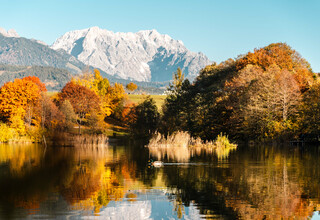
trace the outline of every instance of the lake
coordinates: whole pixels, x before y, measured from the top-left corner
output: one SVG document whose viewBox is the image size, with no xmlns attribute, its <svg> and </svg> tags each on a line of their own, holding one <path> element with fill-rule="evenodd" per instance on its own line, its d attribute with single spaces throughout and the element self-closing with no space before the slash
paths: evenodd
<svg viewBox="0 0 320 220">
<path fill-rule="evenodd" d="M 320 202 L 320 176 L 319 163 L 320 148 L 313 146 L 298 147 L 270 146 L 241 146 L 236 150 L 221 155 L 189 152 L 185 151 L 151 152 L 141 144 L 133 146 L 114 143 L 106 148 L 98 148 L 46 147 L 34 144 L 16 145 L 0 144 L 0 219 L 188 219 L 284 219 L 293 218 L 304 219 L 311 218 L 315 219 L 319 218 Z M 153 167 L 147 162 L 151 158 L 155 160 L 161 159 L 164 163 L 162 167 Z"/>
</svg>

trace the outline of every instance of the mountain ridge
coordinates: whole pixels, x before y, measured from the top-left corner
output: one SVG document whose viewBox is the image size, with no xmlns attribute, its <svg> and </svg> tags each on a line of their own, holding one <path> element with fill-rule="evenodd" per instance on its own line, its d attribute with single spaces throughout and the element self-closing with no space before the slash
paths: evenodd
<svg viewBox="0 0 320 220">
<path fill-rule="evenodd" d="M 0 27 L 0 64 L 6 65 L 27 66 L 38 66 L 51 67 L 68 70 L 72 75 L 79 74 L 87 65 L 91 69 L 96 68 L 100 70 L 103 76 L 112 79 L 111 81 L 125 81 L 146 82 L 152 86 L 152 82 L 164 82 L 166 85 L 172 78 L 172 74 L 180 67 L 184 72 L 187 78 L 193 80 L 198 74 L 201 69 L 212 62 L 201 52 L 195 53 L 188 50 L 180 40 L 175 40 L 168 35 L 158 33 L 155 29 L 151 30 L 145 30 L 134 33 L 129 32 L 125 33 L 120 32 L 114 33 L 111 31 L 100 29 L 98 26 L 86 29 L 72 31 L 62 35 L 70 39 L 66 41 L 60 37 L 56 41 L 51 47 L 45 43 L 39 40 L 20 37 L 15 30 L 7 31 Z M 105 64 L 108 68 L 103 68 Z"/>
<path fill-rule="evenodd" d="M 33 39 L 29 39 L 22 37 L 9 37 L 4 35 L 0 32 L 0 63 L 9 65 L 32 66 L 32 65 L 39 66 L 45 66 L 50 67 L 61 68 L 66 69 L 72 73 L 75 74 L 81 73 L 81 71 L 86 65 L 79 61 L 74 57 L 61 50 L 60 51 L 54 50 L 39 41 Z"/>
<path fill-rule="evenodd" d="M 165 81 L 172 79 L 172 73 L 176 71 L 177 67 L 181 68 L 189 79 L 193 80 L 202 68 L 212 63 L 202 52 L 197 53 L 189 51 L 180 40 L 175 40 L 168 35 L 158 33 L 155 29 L 139 31 L 135 33 L 129 32 L 114 32 L 96 27 L 92 27 L 86 29 L 70 31 L 66 33 L 56 40 L 50 47 L 56 50 L 63 49 L 69 54 L 74 56 L 79 60 L 86 64 L 99 68 L 111 75 L 124 79 L 151 82 L 159 79 Z"/>
</svg>

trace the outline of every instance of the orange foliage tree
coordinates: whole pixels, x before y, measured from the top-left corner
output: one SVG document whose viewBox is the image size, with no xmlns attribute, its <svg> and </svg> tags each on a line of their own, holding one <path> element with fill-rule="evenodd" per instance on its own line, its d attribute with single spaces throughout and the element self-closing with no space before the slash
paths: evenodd
<svg viewBox="0 0 320 220">
<path fill-rule="evenodd" d="M 101 109 L 101 113 L 105 115 L 105 116 L 109 116 L 114 113 L 117 109 L 121 108 L 122 101 L 126 99 L 125 92 L 123 85 L 119 83 L 115 83 L 115 85 L 111 86 L 107 78 L 102 77 L 99 70 L 95 69 L 94 68 L 93 72 L 87 71 L 80 75 L 73 77 L 71 81 L 75 84 L 83 86 L 95 92 L 100 98 Z M 135 83 L 132 88 L 134 87 Z"/>
<path fill-rule="evenodd" d="M 58 95 L 59 103 L 63 103 L 65 99 L 66 100 L 69 100 L 77 116 L 77 122 L 79 126 L 79 135 L 81 132 L 81 125 L 83 121 L 87 116 L 89 114 L 92 112 L 99 112 L 100 110 L 100 99 L 97 94 L 93 91 L 84 86 L 79 85 L 72 82 L 68 82 Z"/>
<path fill-rule="evenodd" d="M 294 119 L 298 109 L 298 106 L 301 95 L 298 84 L 293 75 L 285 69 L 280 69 L 277 65 L 273 64 L 265 72 L 258 66 L 248 65 L 237 74 L 231 81 L 226 83 L 225 90 L 227 92 L 229 101 L 229 108 L 233 110 L 233 113 L 230 119 L 232 125 L 232 130 L 236 133 L 244 132 L 248 135 L 262 135 L 273 138 L 276 135 L 283 135 L 283 132 L 289 129 L 293 129 L 294 124 L 292 120 Z"/>
<path fill-rule="evenodd" d="M 237 60 L 237 69 L 240 70 L 244 68 L 249 64 L 258 66 L 264 70 L 267 70 L 269 66 L 273 65 L 277 65 L 281 69 L 285 69 L 293 74 L 298 82 L 301 89 L 302 90 L 308 89 L 314 80 L 314 75 L 311 69 L 310 65 L 299 53 L 294 50 L 288 45 L 284 43 L 273 43 L 263 48 L 255 49 L 253 53 L 249 51 L 249 53 Z"/>
<path fill-rule="evenodd" d="M 47 90 L 47 89 L 44 83 L 42 83 L 38 77 L 34 76 L 26 76 L 28 77 L 24 77 L 23 80 L 24 80 L 30 81 L 36 84 L 39 88 L 41 92 L 46 92 Z"/>
<path fill-rule="evenodd" d="M 42 93 L 41 96 L 40 106 L 39 106 L 41 121 L 41 125 L 43 129 L 45 127 L 51 129 L 55 129 L 59 126 L 62 126 L 62 124 L 64 121 L 65 117 L 64 115 L 58 108 L 54 103 L 51 98 L 46 95 L 47 94 Z"/>
<path fill-rule="evenodd" d="M 130 83 L 126 85 L 126 89 L 130 90 L 128 91 L 133 91 L 137 89 L 137 87 L 138 87 L 135 83 L 131 82 Z"/>
<path fill-rule="evenodd" d="M 30 120 L 34 117 L 34 108 L 39 105 L 40 95 L 40 90 L 38 86 L 34 83 L 28 80 L 21 79 L 17 79 L 13 81 L 15 82 L 10 82 L 6 83 L 1 87 L 0 92 L 0 111 L 1 119 L 6 122 L 7 121 L 11 123 L 12 127 L 16 127 L 21 129 L 20 133 L 23 133 L 23 121 L 26 115 L 27 109 L 30 115 L 31 113 Z M 31 124 L 31 121 L 27 122 Z"/>
</svg>

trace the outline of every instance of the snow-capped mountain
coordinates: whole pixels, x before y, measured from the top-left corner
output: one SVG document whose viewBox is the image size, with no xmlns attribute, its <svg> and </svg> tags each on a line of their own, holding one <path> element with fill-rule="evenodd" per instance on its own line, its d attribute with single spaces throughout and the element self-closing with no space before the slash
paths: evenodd
<svg viewBox="0 0 320 220">
<path fill-rule="evenodd" d="M 194 79 L 202 68 L 211 63 L 209 59 L 204 54 L 191 52 L 187 49 L 181 41 L 172 39 L 170 36 L 161 34 L 154 30 L 140 31 L 136 33 L 116 33 L 96 27 L 86 29 L 71 31 L 65 34 L 54 42 L 51 48 L 57 50 L 62 49 L 84 63 L 100 69 L 111 75 L 124 79 L 150 82 L 151 81 L 166 81 L 172 79 L 172 74 L 179 66 L 190 80 Z"/>
<path fill-rule="evenodd" d="M 0 27 L 0 34 L 1 34 L 6 37 L 20 37 L 14 29 L 11 29 L 7 31 L 3 28 Z"/>
</svg>

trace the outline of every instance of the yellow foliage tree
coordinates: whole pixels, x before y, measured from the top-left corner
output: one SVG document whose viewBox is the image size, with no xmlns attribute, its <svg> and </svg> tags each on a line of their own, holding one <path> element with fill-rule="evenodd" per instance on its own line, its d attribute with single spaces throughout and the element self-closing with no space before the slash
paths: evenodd
<svg viewBox="0 0 320 220">
<path fill-rule="evenodd" d="M 104 106 L 104 110 L 109 113 L 107 114 L 106 115 L 108 116 L 113 113 L 118 106 L 122 103 L 125 98 L 126 100 L 126 94 L 122 84 L 118 83 L 115 83 L 115 85 L 109 87 L 107 93 L 104 97 L 104 101 L 105 105 Z"/>
<path fill-rule="evenodd" d="M 98 69 L 94 69 L 93 72 L 87 70 L 80 75 L 75 76 L 70 80 L 75 84 L 80 85 L 88 88 L 94 91 L 97 95 L 101 95 L 101 90 L 107 89 L 108 88 L 103 88 L 105 85 L 105 87 L 109 87 L 109 81 L 101 76 L 100 72 Z M 106 80 L 107 80 L 107 83 L 101 83 Z"/>
<path fill-rule="evenodd" d="M 99 70 L 95 69 L 94 68 L 93 72 L 87 71 L 83 73 L 84 74 L 72 78 L 72 82 L 75 84 L 79 85 L 84 86 L 95 92 L 100 97 L 101 101 L 101 111 L 104 116 L 110 116 L 126 97 L 126 94 L 122 84 L 116 82 L 114 86 L 110 86 L 110 84 L 107 78 L 103 78 L 101 75 Z"/>
<path fill-rule="evenodd" d="M 137 89 L 138 87 L 135 83 L 131 82 L 130 83 L 126 85 L 126 87 L 129 91 L 133 91 Z"/>
<path fill-rule="evenodd" d="M 34 110 L 37 105 L 39 105 L 39 101 L 41 96 L 40 89 L 35 83 L 29 80 L 17 79 L 13 82 L 9 82 L 3 85 L 0 90 L 0 113 L 1 119 L 5 122 L 9 122 L 13 128 L 16 128 L 19 133 L 22 134 L 25 132 L 24 124 L 24 120 L 28 111 L 28 117 L 31 124 L 31 118 L 37 118 L 35 114 L 37 113 Z"/>
<path fill-rule="evenodd" d="M 10 119 L 11 125 L 10 127 L 14 129 L 16 131 L 21 135 L 24 135 L 26 133 L 26 129 L 23 118 L 24 118 L 25 114 L 25 110 L 21 107 L 18 107 L 15 112 L 15 113 L 11 115 L 9 121 Z"/>
</svg>

